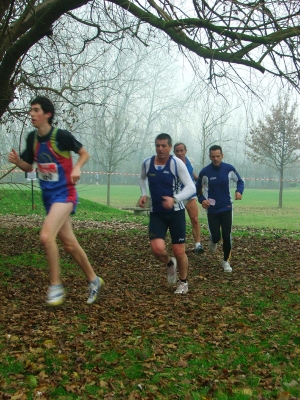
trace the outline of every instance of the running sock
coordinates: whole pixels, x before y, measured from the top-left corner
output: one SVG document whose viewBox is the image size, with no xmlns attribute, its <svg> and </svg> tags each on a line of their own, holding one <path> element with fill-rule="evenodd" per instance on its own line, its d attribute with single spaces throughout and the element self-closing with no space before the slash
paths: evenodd
<svg viewBox="0 0 300 400">
<path fill-rule="evenodd" d="M 186 283 L 187 281 L 187 279 L 183 279 L 179 278 L 179 279 L 182 283 Z"/>
<path fill-rule="evenodd" d="M 201 245 L 201 244 L 202 243 L 199 242 L 195 243 L 195 247 L 197 250 L 197 247 Z"/>
<path fill-rule="evenodd" d="M 175 264 L 173 262 L 170 258 L 170 261 L 166 264 L 169 268 L 170 267 Z"/>
<path fill-rule="evenodd" d="M 63 288 L 63 284 L 57 284 L 56 285 L 52 285 L 50 286 L 54 289 L 59 289 Z"/>
<path fill-rule="evenodd" d="M 91 283 L 92 283 L 96 286 L 98 286 L 99 282 L 98 280 L 98 276 L 96 276 L 95 280 L 92 281 Z"/>
</svg>

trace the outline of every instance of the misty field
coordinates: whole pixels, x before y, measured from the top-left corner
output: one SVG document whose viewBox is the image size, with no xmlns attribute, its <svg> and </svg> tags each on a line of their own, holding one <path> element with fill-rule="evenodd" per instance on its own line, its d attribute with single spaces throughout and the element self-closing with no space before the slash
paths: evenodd
<svg viewBox="0 0 300 400">
<path fill-rule="evenodd" d="M 241 226 L 261 228 L 267 227 L 279 229 L 300 230 L 300 225 L 298 216 L 300 211 L 300 187 L 284 189 L 283 196 L 283 209 L 278 209 L 278 190 L 262 189 L 245 189 L 243 200 L 234 202 L 234 226 Z M 127 186 L 115 185 L 111 187 L 111 207 L 121 208 L 127 206 L 134 206 L 140 196 L 140 191 L 138 186 Z M 90 186 L 79 185 L 78 190 L 81 198 L 88 199 L 102 204 L 106 204 L 107 189 L 105 185 L 88 185 Z M 199 218 L 202 222 L 206 222 L 206 215 L 199 204 L 199 209 L 200 213 Z"/>
<path fill-rule="evenodd" d="M 298 216 L 300 211 L 300 187 L 286 188 L 283 193 L 283 208 L 278 209 L 278 190 L 264 189 L 245 189 L 242 201 L 234 201 L 234 227 L 240 227 L 286 229 L 292 231 L 300 231 L 300 225 Z M 81 205 L 84 199 L 103 205 L 104 209 L 98 209 L 98 214 L 97 219 L 100 218 L 101 211 L 112 214 L 125 207 L 135 206 L 140 196 L 140 191 L 138 185 L 112 185 L 110 196 L 111 201 L 110 208 L 105 208 L 107 197 L 107 189 L 106 185 L 86 185 L 78 184 L 78 190 L 80 201 L 75 218 L 84 219 L 85 212 Z M 36 186 L 34 189 L 34 211 L 31 210 L 31 206 L 32 198 L 30 185 L 1 185 L 0 188 L 1 201 L 0 214 L 11 214 L 25 215 L 29 213 L 39 213 L 43 215 L 44 211 L 40 199 L 40 189 Z M 204 211 L 199 204 L 199 219 L 202 224 L 206 224 L 206 216 Z M 17 200 L 27 198 L 27 207 L 25 210 L 23 202 Z M 139 217 L 143 219 L 148 217 Z M 88 207 L 85 203 L 84 207 Z"/>
</svg>

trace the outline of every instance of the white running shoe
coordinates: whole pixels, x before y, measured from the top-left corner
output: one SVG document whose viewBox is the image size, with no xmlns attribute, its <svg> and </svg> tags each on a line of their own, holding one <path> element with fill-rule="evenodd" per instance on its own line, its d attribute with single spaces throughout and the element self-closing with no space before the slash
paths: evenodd
<svg viewBox="0 0 300 400">
<path fill-rule="evenodd" d="M 208 248 L 209 246 L 209 250 L 211 253 L 215 253 L 217 248 L 217 244 L 212 243 L 214 242 L 209 241 Z"/>
<path fill-rule="evenodd" d="M 228 273 L 232 272 L 232 269 L 229 263 L 230 262 L 224 261 L 222 261 L 222 266 L 224 270 L 224 272 L 230 272 Z"/>
<path fill-rule="evenodd" d="M 63 285 L 51 285 L 48 290 L 47 295 L 46 303 L 50 306 L 57 306 L 61 305 L 64 301 L 65 297 L 65 293 L 64 290 Z"/>
<path fill-rule="evenodd" d="M 104 280 L 100 277 L 97 276 L 97 284 L 95 284 L 92 282 L 91 281 L 88 288 L 89 294 L 87 304 L 93 304 L 97 299 L 99 295 L 100 289 L 104 284 Z"/>
<path fill-rule="evenodd" d="M 171 266 L 167 266 L 167 280 L 169 284 L 176 284 L 177 280 L 177 261 L 175 257 L 171 257 L 172 262 L 173 260 L 173 265 Z"/>
<path fill-rule="evenodd" d="M 181 282 L 179 279 L 178 283 L 177 288 L 174 293 L 175 294 L 186 294 L 188 291 L 188 282 Z"/>
</svg>

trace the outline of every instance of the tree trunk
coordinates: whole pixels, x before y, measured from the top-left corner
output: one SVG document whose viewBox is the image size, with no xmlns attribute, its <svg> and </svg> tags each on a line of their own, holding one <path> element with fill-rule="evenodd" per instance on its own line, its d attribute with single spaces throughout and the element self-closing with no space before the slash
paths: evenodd
<svg viewBox="0 0 300 400">
<path fill-rule="evenodd" d="M 112 174 L 108 173 L 107 178 L 107 206 L 110 206 L 110 193 L 111 179 L 111 175 Z"/>
<path fill-rule="evenodd" d="M 278 203 L 279 208 L 282 208 L 283 204 L 282 203 L 283 187 L 283 169 L 280 170 L 280 174 L 279 191 L 279 205 Z"/>
</svg>

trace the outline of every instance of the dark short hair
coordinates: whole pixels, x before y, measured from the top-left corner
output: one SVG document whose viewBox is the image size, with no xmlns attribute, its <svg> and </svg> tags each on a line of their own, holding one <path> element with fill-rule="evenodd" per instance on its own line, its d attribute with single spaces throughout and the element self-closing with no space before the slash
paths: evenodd
<svg viewBox="0 0 300 400">
<path fill-rule="evenodd" d="M 170 135 L 166 133 L 160 133 L 155 139 L 155 143 L 157 139 L 158 140 L 166 140 L 168 141 L 168 145 L 171 146 L 172 146 L 172 139 Z"/>
<path fill-rule="evenodd" d="M 187 150 L 186 145 L 182 142 L 178 142 L 174 144 L 173 150 L 175 153 L 175 148 L 180 145 L 183 145 L 185 150 Z"/>
<path fill-rule="evenodd" d="M 52 124 L 53 118 L 54 118 L 55 110 L 53 103 L 46 97 L 44 96 L 37 96 L 30 102 L 31 106 L 35 104 L 39 104 L 41 107 L 44 113 L 51 113 L 52 115 L 48 119 L 49 124 Z"/>
<path fill-rule="evenodd" d="M 209 155 L 211 152 L 212 151 L 220 150 L 221 154 L 223 154 L 222 149 L 223 148 L 219 145 L 214 145 L 209 148 Z"/>
</svg>

